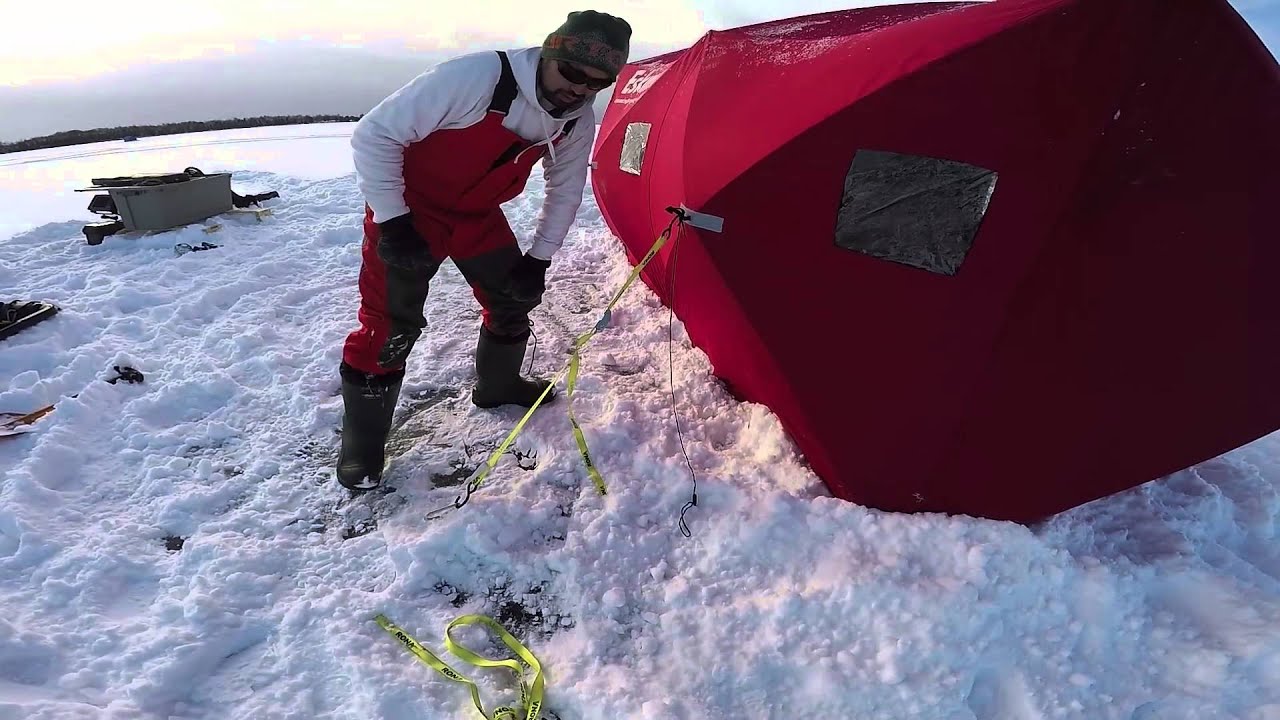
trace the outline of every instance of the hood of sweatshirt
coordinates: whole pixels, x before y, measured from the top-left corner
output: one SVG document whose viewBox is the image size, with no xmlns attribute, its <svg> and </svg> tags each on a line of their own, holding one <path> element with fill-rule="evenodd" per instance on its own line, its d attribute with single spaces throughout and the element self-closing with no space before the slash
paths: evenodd
<svg viewBox="0 0 1280 720">
<path fill-rule="evenodd" d="M 578 122 L 589 126 L 593 124 L 593 104 L 596 94 L 589 94 L 580 105 L 566 112 L 559 117 L 552 116 L 545 108 L 541 94 L 538 88 L 538 70 L 541 53 L 540 46 L 506 51 L 510 59 L 521 97 L 537 113 L 545 133 L 543 142 L 548 142 L 556 137 L 567 122 L 575 118 L 584 118 Z M 550 145 L 548 149 L 553 163 L 555 159 L 554 145 Z"/>
</svg>

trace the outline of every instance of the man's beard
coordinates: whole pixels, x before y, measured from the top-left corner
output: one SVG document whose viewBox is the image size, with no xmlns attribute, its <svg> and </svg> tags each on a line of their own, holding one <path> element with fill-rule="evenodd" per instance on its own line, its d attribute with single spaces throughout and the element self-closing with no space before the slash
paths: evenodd
<svg viewBox="0 0 1280 720">
<path fill-rule="evenodd" d="M 571 92 L 551 92 L 544 83 L 544 67 L 540 65 L 537 71 L 537 82 L 538 90 L 542 100 L 554 107 L 554 112 L 559 115 L 572 110 L 592 100 L 594 93 L 578 96 Z"/>
<path fill-rule="evenodd" d="M 579 106 L 587 101 L 588 96 L 579 96 L 569 92 L 557 92 L 549 96 L 550 102 L 562 111 L 566 110 L 570 110 Z"/>
</svg>

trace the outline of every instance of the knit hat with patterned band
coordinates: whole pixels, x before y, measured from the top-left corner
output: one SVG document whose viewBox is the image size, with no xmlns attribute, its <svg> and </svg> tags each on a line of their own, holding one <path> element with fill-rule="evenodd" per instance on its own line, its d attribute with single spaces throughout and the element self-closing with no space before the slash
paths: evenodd
<svg viewBox="0 0 1280 720">
<path fill-rule="evenodd" d="M 605 72 L 615 79 L 627 62 L 632 29 L 626 21 L 612 15 L 591 10 L 570 12 L 565 23 L 547 37 L 542 46 L 541 57 L 569 61 Z"/>
</svg>

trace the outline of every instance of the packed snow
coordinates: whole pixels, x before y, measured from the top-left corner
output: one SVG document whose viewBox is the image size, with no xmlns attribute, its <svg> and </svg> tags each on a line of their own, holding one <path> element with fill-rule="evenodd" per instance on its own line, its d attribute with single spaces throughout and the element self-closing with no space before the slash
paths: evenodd
<svg viewBox="0 0 1280 720">
<path fill-rule="evenodd" d="M 631 288 L 586 350 L 573 407 L 609 489 L 602 497 L 586 477 L 562 398 L 537 412 L 483 485 L 463 506 L 427 519 L 460 496 L 460 483 L 521 418 L 519 410 L 480 411 L 467 403 L 479 306 L 451 263 L 436 276 L 426 314 L 430 326 L 410 360 L 388 474 L 397 491 L 375 501 L 349 503 L 331 476 L 341 414 L 337 369 L 344 337 L 355 325 L 362 210 L 342 125 L 209 133 L 0 156 L 0 299 L 47 299 L 62 312 L 0 343 L 0 412 L 57 406 L 28 433 L 0 440 L 0 720 L 274 718 L 477 718 L 466 689 L 424 666 L 373 620 L 381 612 L 479 685 L 487 709 L 518 698 L 512 673 L 468 666 L 444 649 L 444 628 L 461 614 L 482 613 L 499 620 L 539 658 L 546 673 L 546 718 L 564 720 L 810 718 L 981 720 L 1277 720 L 1280 716 L 1280 439 L 1274 435 L 1199 466 L 1032 527 L 962 517 L 887 514 L 831 498 L 767 408 L 732 400 L 680 326 L 641 282 Z M 87 194 L 70 192 L 94 176 L 179 170 L 232 170 L 238 192 L 279 191 L 267 215 L 237 213 L 169 232 L 84 243 Z M 572 338 L 590 329 L 631 268 L 588 191 L 577 222 L 551 269 L 546 304 L 535 313 L 535 371 L 551 377 L 563 368 Z M 533 230 L 543 185 L 536 171 L 526 193 L 505 208 L 522 243 Z M 475 627 L 454 637 L 495 658 L 510 654 Z M 137 368 L 143 382 L 111 382 L 114 366 Z M 697 477 L 698 504 L 681 517 Z"/>
</svg>

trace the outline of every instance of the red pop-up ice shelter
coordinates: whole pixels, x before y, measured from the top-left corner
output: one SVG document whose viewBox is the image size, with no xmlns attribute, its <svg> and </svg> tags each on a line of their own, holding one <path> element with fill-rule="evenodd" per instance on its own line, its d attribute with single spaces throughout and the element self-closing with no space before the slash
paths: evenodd
<svg viewBox="0 0 1280 720">
<path fill-rule="evenodd" d="M 834 496 L 888 510 L 952 512 L 1026 523 L 1226 453 L 1280 427 L 1280 228 L 1272 211 L 1280 199 L 1280 72 L 1272 55 L 1224 0 L 998 0 L 987 3 L 928 3 L 842 11 L 709 33 L 690 48 L 628 66 L 607 109 L 597 141 L 593 189 L 607 221 L 634 261 L 646 252 L 677 204 L 723 219 L 722 233 L 688 227 L 645 268 L 644 280 L 675 311 L 722 378 L 744 398 L 771 407 Z"/>
</svg>

